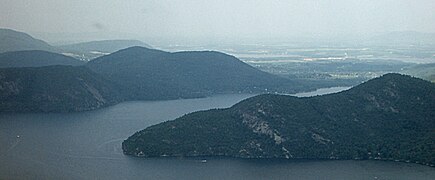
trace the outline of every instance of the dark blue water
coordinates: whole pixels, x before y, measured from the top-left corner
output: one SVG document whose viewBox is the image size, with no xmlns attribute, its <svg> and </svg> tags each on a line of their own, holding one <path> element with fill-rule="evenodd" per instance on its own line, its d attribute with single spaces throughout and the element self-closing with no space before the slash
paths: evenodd
<svg viewBox="0 0 435 180">
<path fill-rule="evenodd" d="M 159 158 L 143 159 L 123 155 L 120 146 L 122 141 L 135 132 L 157 123 L 173 119 L 187 113 L 199 110 L 221 107 L 228 107 L 252 95 L 222 95 L 208 98 L 166 101 L 144 102 L 128 102 L 95 111 L 63 114 L 7 114 L 0 115 L 0 179 L 376 179 L 435 179 L 435 168 L 415 164 L 375 161 L 298 161 L 276 160 L 249 160 L 226 158 L 208 158 L 206 163 L 201 163 L 201 159 Z"/>
</svg>

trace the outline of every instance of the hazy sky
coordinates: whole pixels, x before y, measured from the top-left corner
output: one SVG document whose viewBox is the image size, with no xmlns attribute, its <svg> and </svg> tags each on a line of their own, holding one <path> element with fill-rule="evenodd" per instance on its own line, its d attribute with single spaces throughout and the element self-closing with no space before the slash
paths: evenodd
<svg viewBox="0 0 435 180">
<path fill-rule="evenodd" d="M 240 37 L 247 38 L 258 37 L 262 38 L 304 36 L 331 36 L 364 35 L 380 32 L 397 31 L 410 31 L 435 32 L 435 0 L 0 0 L 0 27 L 14 29 L 27 32 L 73 33 L 92 32 L 99 32 L 103 33 L 116 32 L 133 34 L 143 37 L 159 37 L 190 38 L 229 38 Z"/>
</svg>

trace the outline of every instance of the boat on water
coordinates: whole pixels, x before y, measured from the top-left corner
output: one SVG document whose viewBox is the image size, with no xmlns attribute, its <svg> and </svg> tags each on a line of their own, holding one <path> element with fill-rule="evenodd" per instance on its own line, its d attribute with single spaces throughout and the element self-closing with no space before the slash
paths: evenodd
<svg viewBox="0 0 435 180">
<path fill-rule="evenodd" d="M 205 159 L 201 160 L 201 163 L 206 163 L 207 161 L 208 160 Z"/>
</svg>

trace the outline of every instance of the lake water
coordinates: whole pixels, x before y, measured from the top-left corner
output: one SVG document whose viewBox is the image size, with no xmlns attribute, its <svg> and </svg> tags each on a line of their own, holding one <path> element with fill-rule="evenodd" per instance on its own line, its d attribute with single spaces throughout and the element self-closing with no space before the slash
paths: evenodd
<svg viewBox="0 0 435 180">
<path fill-rule="evenodd" d="M 0 179 L 377 179 L 435 179 L 435 168 L 415 164 L 377 161 L 318 161 L 296 160 L 253 160 L 226 158 L 208 158 L 206 163 L 201 163 L 201 159 L 189 158 L 153 158 L 145 159 L 122 155 L 121 142 L 135 132 L 157 123 L 173 119 L 187 113 L 199 110 L 221 107 L 228 107 L 252 95 L 240 94 L 238 95 L 221 95 L 207 98 L 164 101 L 142 102 L 127 102 L 95 111 L 77 113 L 57 114 L 0 114 Z"/>
</svg>

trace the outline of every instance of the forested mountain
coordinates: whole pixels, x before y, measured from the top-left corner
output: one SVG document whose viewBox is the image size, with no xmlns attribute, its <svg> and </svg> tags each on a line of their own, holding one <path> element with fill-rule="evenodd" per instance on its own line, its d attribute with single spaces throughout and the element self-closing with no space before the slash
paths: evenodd
<svg viewBox="0 0 435 180">
<path fill-rule="evenodd" d="M 258 70 L 242 62 L 236 58 L 222 53 L 209 51 L 201 52 L 184 52 L 172 53 L 140 47 L 132 47 L 95 59 L 83 66 L 74 67 L 68 66 L 49 66 L 53 65 L 80 65 L 84 62 L 62 55 L 38 50 L 9 52 L 0 54 L 0 67 L 7 67 L 0 70 L 1 79 L 0 94 L 2 94 L 2 104 L 0 111 L 7 112 L 43 112 L 80 111 L 94 109 L 117 103 L 126 100 L 155 100 L 202 97 L 222 93 L 251 93 L 274 92 L 295 92 L 304 88 L 298 82 L 272 75 Z M 12 67 L 40 67 L 47 66 L 40 68 L 9 68 Z"/>
<path fill-rule="evenodd" d="M 304 88 L 300 83 L 263 72 L 253 67 L 246 64 L 234 57 L 226 54 L 211 51 L 193 52 L 180 52 L 172 53 L 141 47 L 131 47 L 90 61 L 87 66 L 94 71 L 112 80 L 121 87 L 124 87 L 123 93 L 129 95 L 129 99 L 141 100 L 168 99 L 200 97 L 212 94 L 224 93 L 279 92 L 295 92 Z"/>
<path fill-rule="evenodd" d="M 83 66 L 73 67 L 75 66 L 47 66 L 45 67 L 17 68 L 0 68 L 0 112 L 61 112 L 82 111 L 95 109 L 114 104 L 120 102 L 122 99 L 114 86 L 102 77 Z"/>
<path fill-rule="evenodd" d="M 25 33 L 16 31 L 9 29 L 0 29 L 0 53 L 12 51 L 36 50 L 53 51 L 57 50 L 56 49 L 56 48 L 41 40 L 33 38 L 33 37 Z"/>
<path fill-rule="evenodd" d="M 227 109 L 217 109 L 192 113 L 179 118 L 149 127 L 133 135 L 123 142 L 122 146 L 124 153 L 129 155 L 150 157 L 155 156 L 226 156 L 248 158 L 295 158 L 318 159 L 380 159 L 410 161 L 435 165 L 435 146 L 434 142 L 435 132 L 435 84 L 423 80 L 400 74 L 388 74 L 381 77 L 370 80 L 349 90 L 334 94 L 305 98 L 300 98 L 282 95 L 261 95 L 247 99 Z"/>
<path fill-rule="evenodd" d="M 1 53 L 0 56 L 0 68 L 11 67 L 37 67 L 55 65 L 71 65 L 76 66 L 85 64 L 85 62 L 78 60 L 74 58 L 58 54 L 45 51 L 35 50 L 30 50 L 28 51 L 17 51 Z"/>
</svg>

